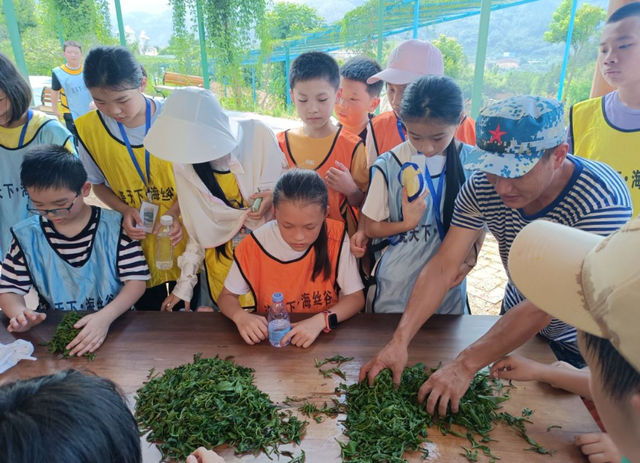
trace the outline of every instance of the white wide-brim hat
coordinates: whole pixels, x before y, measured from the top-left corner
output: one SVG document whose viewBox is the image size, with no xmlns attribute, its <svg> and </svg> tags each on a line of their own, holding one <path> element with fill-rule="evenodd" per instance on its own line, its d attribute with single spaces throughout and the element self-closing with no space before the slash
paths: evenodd
<svg viewBox="0 0 640 463">
<path fill-rule="evenodd" d="M 232 152 L 238 146 L 240 134 L 237 122 L 230 119 L 224 111 L 215 95 L 209 90 L 196 87 L 183 87 L 174 90 L 166 100 L 161 112 L 157 117 L 144 139 L 144 146 L 152 154 L 157 157 L 174 163 L 193 164 L 211 161 L 222 157 Z"/>
<path fill-rule="evenodd" d="M 638 264 L 640 260 L 640 217 L 629 222 L 619 230 L 606 238 L 581 230 L 543 220 L 534 221 L 523 228 L 512 243 L 508 261 L 509 273 L 518 290 L 531 302 L 542 310 L 582 331 L 610 340 L 621 355 L 640 372 L 640 342 L 637 331 L 640 312 L 640 275 Z"/>
</svg>

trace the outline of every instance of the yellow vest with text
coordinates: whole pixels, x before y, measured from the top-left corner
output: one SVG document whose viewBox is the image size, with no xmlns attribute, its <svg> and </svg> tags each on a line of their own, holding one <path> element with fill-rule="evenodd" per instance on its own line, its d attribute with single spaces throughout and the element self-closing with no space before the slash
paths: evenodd
<svg viewBox="0 0 640 463">
<path fill-rule="evenodd" d="M 113 137 L 107 129 L 98 111 L 94 110 L 75 120 L 80 140 L 96 164 L 100 169 L 114 194 L 130 207 L 139 209 L 143 201 L 148 200 L 146 187 L 133 164 L 125 144 Z M 164 214 L 176 199 L 176 187 L 171 163 L 150 155 L 150 186 L 151 202 L 159 206 L 157 220 Z M 175 263 L 176 258 L 184 252 L 187 240 L 186 233 L 183 239 L 174 249 L 174 267 L 169 270 L 160 270 L 156 268 L 155 257 L 156 239 L 155 235 L 149 234 L 140 242 L 151 274 L 151 279 L 147 281 L 147 287 L 153 287 L 168 281 L 176 281 L 180 275 L 180 269 Z M 141 168 L 145 173 L 145 150 L 142 145 L 131 146 Z"/>
<path fill-rule="evenodd" d="M 570 118 L 574 154 L 590 159 L 604 162 L 612 167 L 621 174 L 630 192 L 633 205 L 634 214 L 638 214 L 640 210 L 640 129 L 627 131 L 614 128 L 607 119 L 604 113 L 604 97 L 598 97 L 575 104 L 571 109 Z"/>
</svg>

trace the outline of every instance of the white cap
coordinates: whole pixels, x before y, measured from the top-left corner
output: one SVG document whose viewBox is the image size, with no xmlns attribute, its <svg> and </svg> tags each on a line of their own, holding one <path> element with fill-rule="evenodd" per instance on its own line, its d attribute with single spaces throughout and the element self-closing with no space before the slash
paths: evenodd
<svg viewBox="0 0 640 463">
<path fill-rule="evenodd" d="M 386 69 L 372 76 L 367 79 L 367 84 L 373 84 L 381 80 L 396 85 L 408 84 L 425 75 L 444 75 L 444 64 L 442 54 L 439 49 L 429 42 L 415 39 L 404 41 L 391 52 L 389 57 Z"/>
<path fill-rule="evenodd" d="M 184 87 L 174 90 L 166 100 L 161 111 L 144 139 L 144 146 L 156 157 L 172 162 L 184 164 L 193 164 L 211 161 L 222 157 L 232 152 L 238 144 L 238 127 L 236 122 L 231 120 L 223 110 L 216 96 L 209 90 L 196 87 Z"/>
<path fill-rule="evenodd" d="M 640 260 L 640 218 L 634 218 L 618 231 L 606 238 L 577 229 L 542 220 L 535 221 L 523 228 L 512 243 L 509 256 L 509 272 L 513 281 L 526 298 L 539 308 L 585 332 L 610 340 L 618 351 L 636 370 L 640 371 L 640 340 L 638 336 L 638 322 L 640 318 L 640 272 L 637 267 Z"/>
<path fill-rule="evenodd" d="M 160 222 L 162 226 L 171 226 L 173 223 L 173 217 L 169 215 L 164 215 L 160 217 Z"/>
</svg>

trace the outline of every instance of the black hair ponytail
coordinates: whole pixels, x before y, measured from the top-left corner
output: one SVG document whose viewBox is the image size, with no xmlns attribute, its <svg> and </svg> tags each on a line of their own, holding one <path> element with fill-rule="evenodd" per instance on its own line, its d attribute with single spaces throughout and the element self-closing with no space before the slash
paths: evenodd
<svg viewBox="0 0 640 463">
<path fill-rule="evenodd" d="M 280 201 L 299 201 L 319 204 L 326 215 L 328 204 L 328 193 L 326 185 L 318 173 L 312 170 L 302 169 L 292 169 L 282 175 L 275 186 L 273 198 L 273 203 L 276 209 Z M 322 224 L 320 232 L 313 244 L 315 254 L 315 258 L 312 276 L 313 282 L 321 274 L 324 280 L 328 279 L 331 274 L 331 264 L 328 253 L 327 244 L 328 234 L 327 236 L 326 221 Z"/>
<path fill-rule="evenodd" d="M 418 79 L 408 86 L 403 96 L 400 113 L 403 120 L 435 119 L 451 125 L 458 125 L 463 115 L 463 98 L 461 89 L 452 79 L 444 76 L 427 75 Z M 446 171 L 445 175 L 446 185 L 443 210 L 443 223 L 445 234 L 448 230 L 451 222 L 456 197 L 462 185 L 465 181 L 465 175 L 459 155 L 460 146 L 454 137 L 445 151 L 446 161 Z"/>
</svg>

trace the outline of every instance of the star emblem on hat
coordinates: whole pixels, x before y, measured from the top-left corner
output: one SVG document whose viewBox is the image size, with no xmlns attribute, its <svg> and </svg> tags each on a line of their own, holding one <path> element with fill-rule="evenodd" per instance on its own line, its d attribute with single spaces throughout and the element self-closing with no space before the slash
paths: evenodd
<svg viewBox="0 0 640 463">
<path fill-rule="evenodd" d="M 490 137 L 489 143 L 491 143 L 495 142 L 501 144 L 502 142 L 502 136 L 506 134 L 506 131 L 501 131 L 500 129 L 500 125 L 498 122 L 496 129 L 494 130 L 489 130 L 490 135 L 491 133 L 491 139 Z"/>
</svg>

